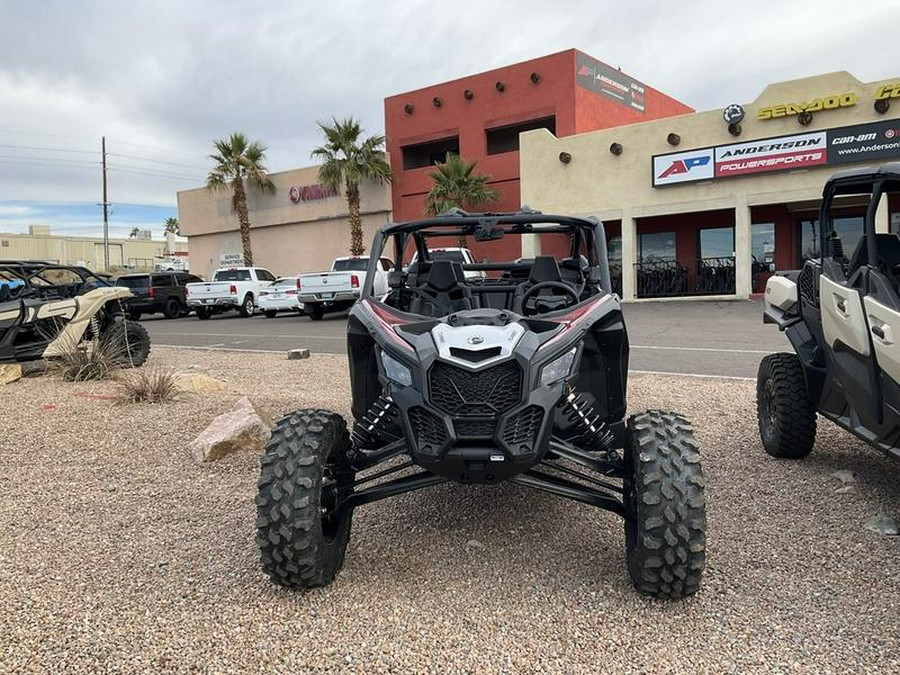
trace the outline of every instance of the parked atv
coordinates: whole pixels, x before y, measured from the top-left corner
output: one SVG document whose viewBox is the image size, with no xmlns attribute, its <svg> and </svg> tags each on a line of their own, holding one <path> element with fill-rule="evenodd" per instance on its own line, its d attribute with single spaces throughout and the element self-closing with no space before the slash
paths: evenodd
<svg viewBox="0 0 900 675">
<path fill-rule="evenodd" d="M 789 339 L 796 353 L 766 355 L 760 365 L 757 383 L 757 405 L 760 434 L 766 453 L 779 458 L 804 458 L 813 450 L 816 432 L 817 412 L 889 456 L 900 459 L 900 236 L 888 231 L 887 213 L 892 205 L 896 213 L 900 192 L 900 162 L 876 168 L 865 168 L 837 173 L 825 184 L 819 216 L 819 258 L 807 261 L 800 271 L 786 272 L 769 279 L 765 293 L 764 321 L 777 324 Z M 847 216 L 847 203 L 865 210 L 865 217 Z"/>
<path fill-rule="evenodd" d="M 119 355 L 122 367 L 141 366 L 150 353 L 150 339 L 145 329 L 138 323 L 124 320 L 122 302 L 133 295 L 127 288 L 112 286 L 109 281 L 82 267 L 30 261 L 0 261 L 0 362 L 21 362 L 45 358 L 54 358 L 74 349 L 84 348 L 96 338 L 113 347 L 113 353 Z"/>
<path fill-rule="evenodd" d="M 705 561 L 705 498 L 700 456 L 690 423 L 678 413 L 653 410 L 625 417 L 628 341 L 619 298 L 612 294 L 603 225 L 593 220 L 528 213 L 471 215 L 458 211 L 442 217 L 387 226 L 377 233 L 369 253 L 370 268 L 360 298 L 348 318 L 348 349 L 354 423 L 351 433 L 341 415 L 327 410 L 297 410 L 278 422 L 263 457 L 259 482 L 257 538 L 264 569 L 275 583 L 300 589 L 330 584 L 342 566 L 355 507 L 448 481 L 466 484 L 514 483 L 609 510 L 624 519 L 626 559 L 631 581 L 639 592 L 663 598 L 681 598 L 697 591 Z M 429 253 L 465 236 L 482 244 L 479 255 L 493 246 L 500 258 L 503 238 L 526 236 L 569 244 L 565 259 L 544 256 L 513 262 L 464 264 Z M 374 264 L 393 258 L 386 294 L 373 294 Z M 414 251 L 416 262 L 403 267 Z"/>
</svg>

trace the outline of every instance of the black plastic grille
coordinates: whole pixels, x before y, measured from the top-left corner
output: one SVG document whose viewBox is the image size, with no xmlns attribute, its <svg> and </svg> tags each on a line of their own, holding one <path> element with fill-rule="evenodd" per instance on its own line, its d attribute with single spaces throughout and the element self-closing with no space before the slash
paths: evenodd
<svg viewBox="0 0 900 675">
<path fill-rule="evenodd" d="M 427 453 L 436 453 L 447 440 L 446 428 L 442 420 L 434 414 L 419 406 L 414 406 L 408 410 L 408 417 L 419 451 Z"/>
<path fill-rule="evenodd" d="M 515 453 L 526 453 L 532 450 L 541 426 L 544 410 L 538 406 L 529 406 L 509 420 L 504 428 L 503 440 Z"/>
<path fill-rule="evenodd" d="M 515 362 L 507 362 L 479 372 L 471 372 L 440 362 L 432 368 L 430 376 L 430 395 L 432 404 L 449 414 L 463 416 L 488 416 L 504 412 L 518 403 L 521 397 L 521 370 Z"/>
<path fill-rule="evenodd" d="M 818 306 L 819 299 L 816 284 L 817 280 L 810 265 L 805 265 L 802 270 L 798 278 L 798 284 L 801 297 L 814 306 Z"/>
<path fill-rule="evenodd" d="M 457 420 L 454 425 L 457 436 L 461 438 L 489 438 L 493 436 L 496 426 L 495 420 Z"/>
</svg>

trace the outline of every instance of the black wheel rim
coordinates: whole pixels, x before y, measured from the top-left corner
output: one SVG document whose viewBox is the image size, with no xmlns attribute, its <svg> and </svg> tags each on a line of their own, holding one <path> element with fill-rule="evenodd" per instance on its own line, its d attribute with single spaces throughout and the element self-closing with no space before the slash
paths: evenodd
<svg viewBox="0 0 900 675">
<path fill-rule="evenodd" d="M 762 427 L 762 431 L 766 440 L 770 440 L 774 435 L 776 424 L 776 416 L 775 389 L 773 379 L 767 379 L 764 385 L 761 401 L 760 420 Z"/>
<path fill-rule="evenodd" d="M 341 514 L 336 513 L 337 506 L 348 496 L 349 492 L 345 478 L 333 470 L 332 466 L 326 466 L 323 477 L 320 495 L 320 517 L 323 536 L 327 542 L 333 541 L 340 531 L 343 519 Z"/>
</svg>

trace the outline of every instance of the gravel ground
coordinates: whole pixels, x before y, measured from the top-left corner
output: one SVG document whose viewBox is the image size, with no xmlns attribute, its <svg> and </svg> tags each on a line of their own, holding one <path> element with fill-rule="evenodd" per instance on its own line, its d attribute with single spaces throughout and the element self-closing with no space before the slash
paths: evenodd
<svg viewBox="0 0 900 675">
<path fill-rule="evenodd" d="M 96 672 L 603 673 L 898 672 L 900 665 L 898 537 L 878 536 L 862 526 L 876 512 L 900 517 L 900 467 L 823 422 L 816 450 L 804 463 L 779 462 L 763 455 L 755 428 L 753 382 L 643 375 L 631 377 L 630 408 L 677 408 L 694 420 L 708 481 L 709 557 L 701 592 L 687 601 L 663 603 L 633 593 L 625 569 L 621 521 L 611 514 L 513 486 L 484 487 L 440 486 L 358 509 L 344 569 L 331 587 L 303 594 L 273 587 L 261 573 L 254 542 L 256 457 L 244 454 L 210 465 L 193 464 L 186 447 L 214 416 L 246 394 L 272 419 L 300 405 L 329 407 L 348 414 L 349 388 L 344 357 L 326 355 L 292 362 L 278 356 L 156 349 L 152 360 L 225 378 L 229 390 L 156 406 L 116 404 L 113 384 L 71 384 L 48 378 L 27 379 L 0 389 L 0 519 L 0 672 Z M 831 473 L 853 471 L 849 490 Z"/>
</svg>

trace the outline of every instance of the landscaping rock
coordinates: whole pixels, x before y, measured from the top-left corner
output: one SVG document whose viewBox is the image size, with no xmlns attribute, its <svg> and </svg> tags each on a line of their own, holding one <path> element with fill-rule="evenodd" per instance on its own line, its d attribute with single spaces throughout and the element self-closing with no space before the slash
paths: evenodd
<svg viewBox="0 0 900 675">
<path fill-rule="evenodd" d="M 21 365 L 17 364 L 0 364 L 0 385 L 9 384 L 22 378 L 23 374 Z"/>
<path fill-rule="evenodd" d="M 310 353 L 309 349 L 305 348 L 299 349 L 293 349 L 288 351 L 288 359 L 290 360 L 305 359 L 310 357 Z"/>
<path fill-rule="evenodd" d="M 216 417 L 212 422 L 190 445 L 190 451 L 195 461 L 200 462 L 214 461 L 234 452 L 243 451 L 261 453 L 269 437 L 270 430 L 247 397 L 243 397 L 238 401 L 233 409 Z"/>
<path fill-rule="evenodd" d="M 180 392 L 199 393 L 206 393 L 220 391 L 226 388 L 227 384 L 225 381 L 211 377 L 202 373 L 191 372 L 189 373 L 181 373 L 176 376 L 176 386 Z"/>
<path fill-rule="evenodd" d="M 837 470 L 839 471 L 832 472 L 830 476 L 837 479 L 845 484 L 853 483 L 855 479 L 853 472 L 849 470 Z"/>
<path fill-rule="evenodd" d="M 895 536 L 900 534 L 900 528 L 894 519 L 884 514 L 877 514 L 866 521 L 865 528 L 870 531 L 884 535 L 891 535 Z"/>
</svg>

